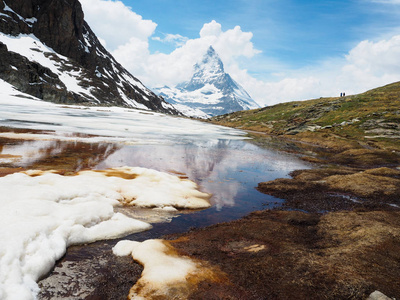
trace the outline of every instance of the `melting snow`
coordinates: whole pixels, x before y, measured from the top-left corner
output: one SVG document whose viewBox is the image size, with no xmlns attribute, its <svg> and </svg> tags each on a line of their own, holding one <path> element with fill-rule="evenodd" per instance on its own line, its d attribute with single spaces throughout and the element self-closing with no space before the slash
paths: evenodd
<svg viewBox="0 0 400 300">
<path fill-rule="evenodd" d="M 143 207 L 154 207 L 173 214 L 176 209 L 196 209 L 209 207 L 208 194 L 198 191 L 195 183 L 164 173 L 142 168 L 120 168 L 106 171 L 84 171 L 75 176 L 63 176 L 49 172 L 34 171 L 23 173 L 17 173 L 0 178 L 0 225 L 2 229 L 0 233 L 0 299 L 34 299 L 38 289 L 36 281 L 50 270 L 54 264 L 65 252 L 69 245 L 122 236 L 152 227 L 147 223 L 137 220 L 120 213 L 122 204 Z M 54 140 L 80 140 L 97 142 L 102 141 L 128 143 L 165 144 L 199 140 L 217 141 L 221 139 L 243 139 L 243 132 L 200 122 L 132 109 L 65 106 L 44 102 L 25 94 L 19 92 L 6 82 L 0 80 L 0 126 L 35 129 L 47 131 L 41 134 L 32 134 L 2 133 L 1 136 L 34 140 L 39 139 L 46 140 L 50 143 Z M 11 152 L 16 156 L 10 159 L 21 159 L 21 164 L 37 157 L 24 158 L 17 152 L 26 153 L 26 150 L 13 148 Z M 28 40 L 30 45 L 47 52 L 42 44 L 36 44 L 32 36 L 20 37 L 15 40 Z M 73 133 L 81 133 L 78 138 Z"/>
<path fill-rule="evenodd" d="M 121 256 L 132 255 L 134 259 L 140 262 L 146 268 L 142 273 L 141 282 L 146 281 L 153 284 L 155 289 L 161 285 L 177 281 L 184 280 L 187 275 L 195 270 L 196 266 L 194 262 L 188 259 L 173 256 L 167 254 L 168 250 L 167 246 L 160 240 L 147 240 L 143 242 L 129 241 L 120 241 L 113 249 L 114 254 Z"/>
<path fill-rule="evenodd" d="M 142 168 L 130 168 L 126 167 L 101 171 L 87 171 L 79 173 L 75 176 L 63 176 L 49 172 L 33 171 L 22 173 L 17 173 L 0 178 L 0 225 L 2 229 L 0 233 L 0 299 L 34 299 L 38 289 L 36 281 L 50 270 L 54 264 L 65 252 L 69 245 L 119 237 L 135 232 L 149 229 L 151 225 L 116 212 L 114 208 L 122 203 L 138 206 L 193 208 L 204 208 L 209 206 L 207 194 L 198 191 L 196 185 L 192 182 L 164 173 Z"/>
<path fill-rule="evenodd" d="M 191 289 L 195 289 L 197 284 L 204 280 L 215 281 L 216 278 L 225 276 L 221 274 L 216 275 L 214 271 L 198 262 L 186 257 L 179 256 L 176 251 L 168 242 L 161 240 L 147 240 L 143 242 L 129 241 L 120 241 L 113 249 L 114 254 L 120 256 L 132 255 L 133 259 L 141 263 L 144 267 L 141 277 L 131 289 L 128 298 L 137 300 L 142 299 L 186 299 Z"/>
</svg>

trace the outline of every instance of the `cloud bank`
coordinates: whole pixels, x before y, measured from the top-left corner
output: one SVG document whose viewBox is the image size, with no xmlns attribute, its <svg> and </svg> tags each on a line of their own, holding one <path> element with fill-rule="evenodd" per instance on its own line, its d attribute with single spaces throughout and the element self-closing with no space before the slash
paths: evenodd
<svg viewBox="0 0 400 300">
<path fill-rule="evenodd" d="M 177 33 L 168 33 L 161 37 L 154 34 L 157 24 L 150 20 L 145 20 L 120 1 L 100 0 L 81 0 L 87 21 L 99 38 L 105 41 L 107 47 L 118 61 L 150 88 L 165 85 L 173 86 L 178 83 L 189 79 L 192 73 L 193 66 L 204 54 L 210 45 L 214 47 L 224 63 L 226 71 L 247 90 L 254 100 L 263 106 L 282 102 L 338 95 L 342 92 L 349 94 L 362 92 L 400 79 L 400 35 L 396 35 L 387 40 L 361 41 L 343 57 L 337 57 L 317 62 L 305 69 L 289 69 L 279 70 L 262 62 L 265 58 L 260 50 L 252 44 L 253 33 L 243 31 L 239 25 L 224 31 L 221 24 L 213 20 L 200 28 L 198 37 L 190 39 Z M 149 39 L 154 41 L 173 44 L 176 48 L 170 53 L 149 53 Z M 244 59 L 265 72 L 265 76 L 255 77 L 251 69 L 245 69 L 241 63 Z"/>
</svg>

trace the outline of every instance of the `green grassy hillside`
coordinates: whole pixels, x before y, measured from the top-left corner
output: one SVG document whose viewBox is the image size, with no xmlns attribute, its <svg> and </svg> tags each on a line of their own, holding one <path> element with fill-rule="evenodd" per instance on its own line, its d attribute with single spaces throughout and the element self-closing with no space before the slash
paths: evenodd
<svg viewBox="0 0 400 300">
<path fill-rule="evenodd" d="M 237 112 L 212 118 L 211 122 L 226 126 L 233 127 L 276 135 L 288 135 L 294 139 L 298 139 L 328 146 L 333 142 L 335 138 L 339 138 L 345 144 L 353 141 L 365 146 L 369 145 L 376 148 L 388 148 L 399 149 L 400 133 L 400 81 L 361 94 L 342 97 L 323 98 L 304 101 L 289 102 L 254 110 Z"/>
<path fill-rule="evenodd" d="M 240 240 L 249 240 L 257 234 L 267 238 L 266 249 L 274 249 L 273 255 L 260 253 L 264 260 L 257 258 L 254 267 L 246 256 L 245 267 L 234 268 L 240 265 L 239 261 L 232 262 L 231 252 L 226 260 L 233 265 L 221 267 L 229 274 L 229 279 L 235 278 L 233 274 L 244 274 L 249 267 L 251 271 L 250 278 L 264 278 L 262 288 L 268 291 L 284 291 L 281 299 L 307 298 L 334 299 L 366 299 L 375 289 L 391 297 L 400 293 L 399 284 L 393 278 L 399 278 L 400 237 L 399 233 L 400 200 L 400 83 L 395 83 L 357 95 L 285 103 L 250 111 L 243 111 L 213 118 L 210 122 L 248 130 L 253 139 L 249 141 L 273 149 L 294 153 L 304 160 L 315 163 L 312 168 L 290 172 L 291 178 L 281 178 L 259 183 L 256 190 L 285 200 L 281 207 L 288 212 L 273 210 L 255 213 L 237 222 L 212 228 L 188 239 L 197 242 L 196 255 L 202 252 L 200 245 L 207 245 L 204 249 L 223 249 L 228 243 L 222 239 L 228 235 L 231 242 L 233 238 L 226 229 L 234 230 L 234 236 L 240 235 L 240 229 L 245 231 Z M 223 257 L 214 251 L 210 257 L 218 257 L 218 264 L 225 262 Z M 293 241 L 297 238 L 300 243 L 292 247 L 287 241 Z M 290 250 L 289 255 L 281 253 L 279 249 Z M 273 278 L 274 288 L 268 282 L 268 278 Z M 274 237 L 278 242 L 285 241 L 284 244 L 275 244 Z M 237 288 L 242 283 L 232 281 Z M 275 224 L 263 223 L 273 219 Z M 213 243 L 206 244 L 211 235 Z M 302 270 L 300 275 L 295 275 L 296 270 Z M 274 228 L 273 232 L 267 232 L 267 228 Z M 246 279 L 244 287 L 252 280 Z M 260 287 L 254 285 L 252 292 Z M 309 212 L 304 215 L 298 211 Z M 298 260 L 291 262 L 287 258 Z M 380 268 L 371 268 L 371 264 Z M 318 253 L 313 256 L 315 248 Z"/>
</svg>

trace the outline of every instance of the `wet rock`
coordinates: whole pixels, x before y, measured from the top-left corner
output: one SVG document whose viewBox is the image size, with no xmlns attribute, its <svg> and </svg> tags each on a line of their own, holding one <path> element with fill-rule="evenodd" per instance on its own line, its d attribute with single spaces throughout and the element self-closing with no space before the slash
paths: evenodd
<svg viewBox="0 0 400 300">
<path fill-rule="evenodd" d="M 378 291 L 376 291 L 372 293 L 371 294 L 367 299 L 368 300 L 391 300 L 393 299 L 388 297 L 382 293 Z"/>
<path fill-rule="evenodd" d="M 65 257 L 57 264 L 49 277 L 45 278 L 39 282 L 40 292 L 38 296 L 38 300 L 63 299 L 67 300 L 84 299 L 96 300 L 105 299 L 126 300 L 131 287 L 140 277 L 143 268 L 138 264 L 134 263 L 131 257 L 117 257 L 111 252 L 112 244 L 104 242 L 100 242 L 89 245 L 70 247 Z"/>
</svg>

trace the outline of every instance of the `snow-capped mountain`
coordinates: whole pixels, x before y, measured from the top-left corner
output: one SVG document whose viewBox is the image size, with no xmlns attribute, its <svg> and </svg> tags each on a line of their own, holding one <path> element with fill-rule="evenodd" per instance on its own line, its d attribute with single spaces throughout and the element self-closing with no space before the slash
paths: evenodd
<svg viewBox="0 0 400 300">
<path fill-rule="evenodd" d="M 22 92 L 46 101 L 70 104 L 113 105 L 145 109 L 167 113 L 178 114 L 171 104 L 167 103 L 147 88 L 116 61 L 112 56 L 101 44 L 96 36 L 85 21 L 81 5 L 78 0 L 0 0 L 0 78 L 9 83 Z"/>
<path fill-rule="evenodd" d="M 172 104 L 186 116 L 205 118 L 241 110 L 246 110 L 260 107 L 241 86 L 231 78 L 229 74 L 225 73 L 223 63 L 211 45 L 201 61 L 194 66 L 194 73 L 190 81 L 179 84 L 175 88 L 165 87 L 153 89 L 168 102 Z"/>
</svg>

